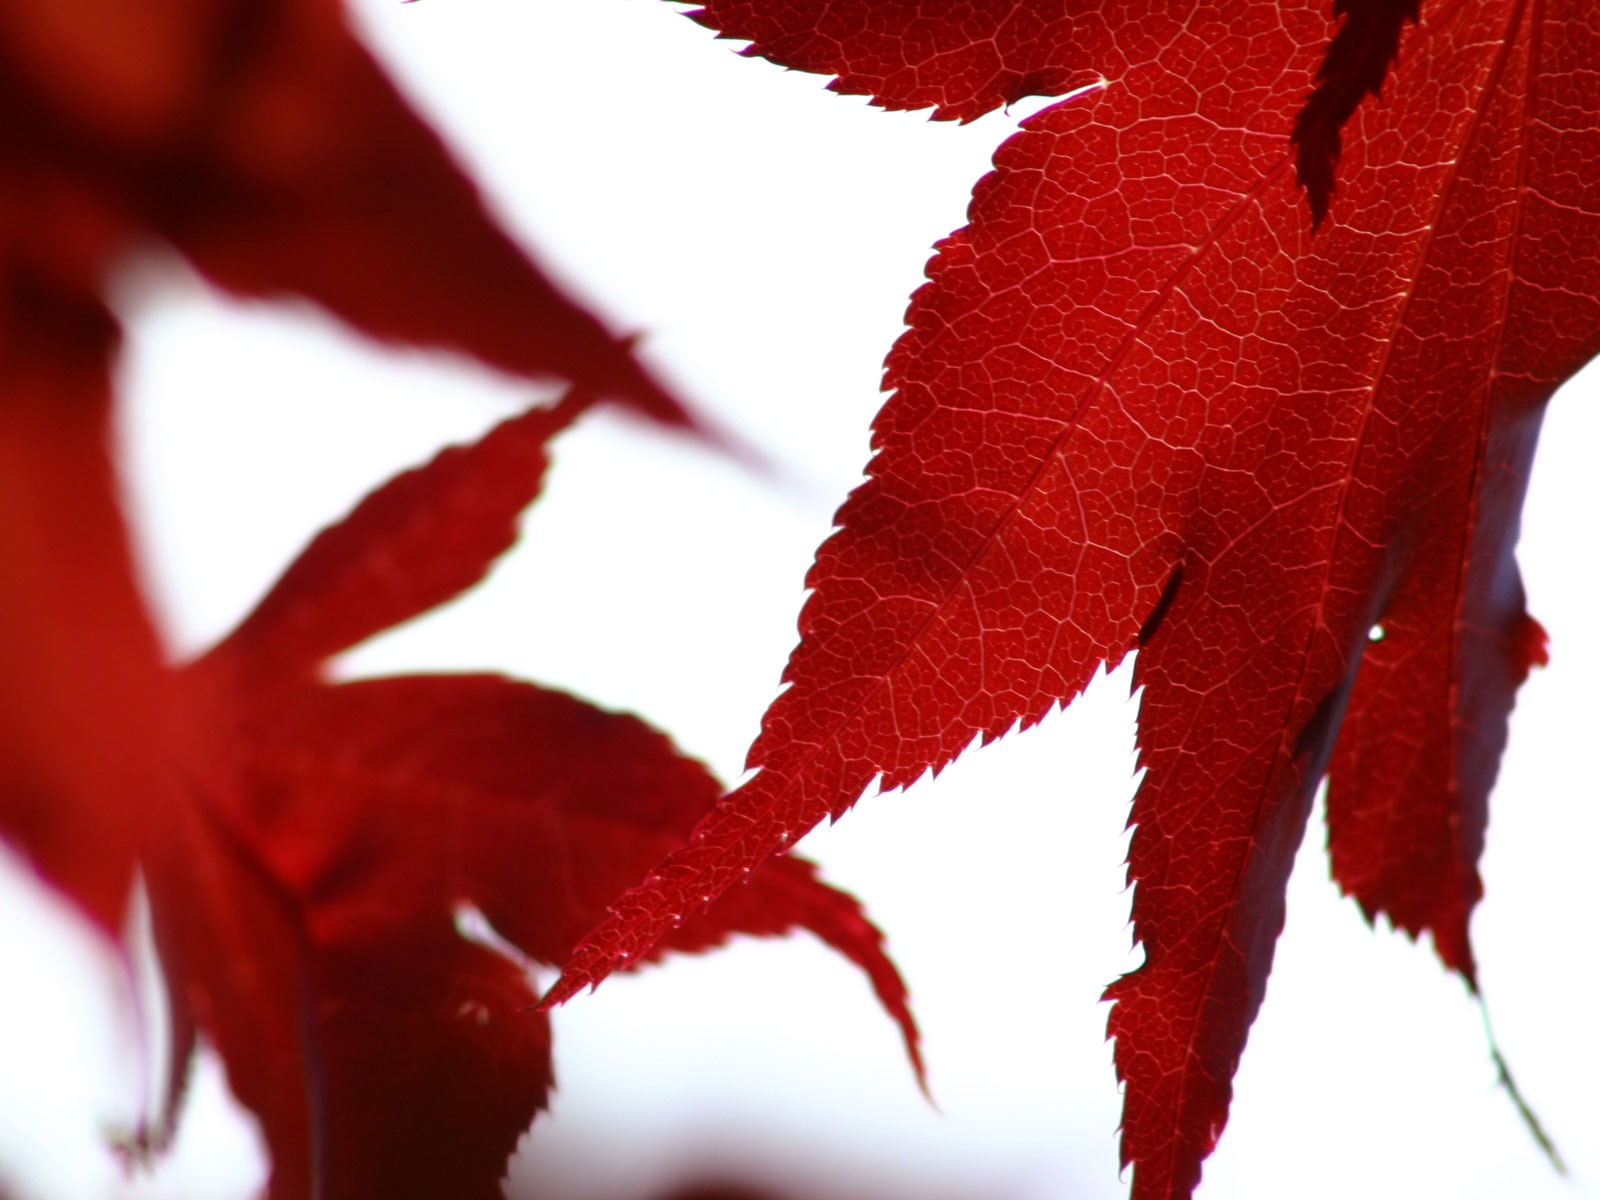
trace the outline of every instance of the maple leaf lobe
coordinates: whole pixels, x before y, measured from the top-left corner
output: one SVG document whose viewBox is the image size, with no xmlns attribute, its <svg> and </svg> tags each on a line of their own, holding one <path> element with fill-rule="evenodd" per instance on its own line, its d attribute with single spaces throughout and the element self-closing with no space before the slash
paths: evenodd
<svg viewBox="0 0 1600 1200">
<path fill-rule="evenodd" d="M 99 301 L 66 288 L 13 227 L 0 227 L 0 555 L 0 658 L 6 665 L 0 684 L 0 829 L 45 876 L 113 937 L 121 931 L 143 829 L 165 805 L 171 783 L 164 754 L 176 734 L 157 635 L 139 594 L 112 456 L 111 370 L 118 337 L 114 318 Z"/>
<path fill-rule="evenodd" d="M 191 845 L 160 869 L 156 925 L 173 946 L 187 1005 L 220 1046 L 242 1100 L 261 1116 L 274 1163 L 274 1195 L 364 1194 L 492 1200 L 517 1138 L 544 1103 L 550 1084 L 548 1016 L 536 1010 L 524 959 L 559 963 L 619 890 L 683 840 L 723 789 L 709 772 L 636 717 L 602 711 L 569 695 L 497 676 L 427 676 L 323 683 L 326 656 L 451 598 L 477 581 L 514 539 L 517 514 L 538 494 L 548 463 L 547 444 L 589 401 L 578 393 L 551 409 L 532 409 L 382 485 L 309 545 L 242 625 L 183 673 L 214 739 L 201 760 L 217 787 L 197 795 Z M 704 911 L 696 911 L 638 962 L 716 947 L 736 932 L 770 937 L 808 928 L 862 970 L 897 1024 L 919 1076 L 922 1063 L 904 986 L 855 899 L 824 885 L 808 862 L 777 861 Z M 511 959 L 462 939 L 455 916 L 468 904 L 516 951 Z M 252 940 L 274 950 L 271 988 L 238 970 Z"/>
<path fill-rule="evenodd" d="M 686 14 L 724 37 L 750 41 L 744 54 L 763 57 L 781 66 L 835 76 L 827 86 L 838 93 L 869 96 L 873 104 L 891 110 L 932 108 L 934 119 L 966 122 L 1029 96 L 1060 96 L 1095 80 L 1097 65 L 1089 44 L 1099 35 L 1097 6 L 1076 0 L 1069 4 L 984 0 L 962 5 L 928 4 L 913 0 L 713 0 Z"/>
</svg>

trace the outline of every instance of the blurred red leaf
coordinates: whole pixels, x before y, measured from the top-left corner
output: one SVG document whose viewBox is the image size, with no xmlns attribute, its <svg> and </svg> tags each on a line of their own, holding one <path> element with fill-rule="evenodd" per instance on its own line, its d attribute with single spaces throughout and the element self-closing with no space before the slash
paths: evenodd
<svg viewBox="0 0 1600 1200">
<path fill-rule="evenodd" d="M 54 292 L 13 255 L 0 260 L 0 560 L 0 826 L 57 886 L 107 929 L 119 928 L 133 873 L 141 828 L 160 811 L 169 784 L 167 687 L 154 634 L 134 584 L 110 451 L 110 359 L 116 339 L 113 320 L 97 303 Z"/>
<path fill-rule="evenodd" d="M 333 0 L 186 0 L 141 11 L 99 0 L 0 0 L 0 508 L 0 652 L 0 830 L 107 930 L 118 931 L 135 869 L 143 871 L 173 1006 L 172 1102 L 141 1140 L 147 1151 L 166 1142 L 197 1037 L 216 1044 L 236 1093 L 260 1121 L 273 1159 L 273 1195 L 497 1196 L 506 1159 L 551 1088 L 548 1018 L 534 1010 L 528 960 L 559 962 L 612 895 L 685 836 L 722 788 L 644 723 L 529 684 L 485 676 L 326 683 L 328 657 L 460 594 L 515 540 L 518 514 L 540 491 L 551 437 L 597 397 L 674 425 L 694 423 L 597 319 L 558 290 L 491 218 L 475 188 L 351 34 Z M 183 671 L 166 668 L 136 585 L 109 443 L 117 323 L 100 297 L 120 259 L 154 237 L 172 244 L 212 281 L 241 295 L 308 298 L 376 339 L 458 351 L 521 377 L 571 380 L 580 390 L 394 481 L 317 539 L 234 635 Z M 904 988 L 859 906 L 798 860 L 767 868 L 661 949 L 705 950 L 739 931 L 768 936 L 808 927 L 862 967 L 917 1054 Z M 457 927 L 471 907 L 489 916 L 507 943 L 472 938 Z"/>
<path fill-rule="evenodd" d="M 350 31 L 337 0 L 189 0 L 136 9 L 103 0 L 0 0 L 0 173 L 7 198 L 5 239 L 24 243 L 51 283 L 85 297 L 95 293 L 121 254 L 152 236 L 168 240 L 215 284 L 247 296 L 308 298 L 374 338 L 458 351 L 516 375 L 571 380 L 669 423 L 688 424 L 686 414 L 592 315 L 561 292 L 490 217 L 476 189 Z"/>
<path fill-rule="evenodd" d="M 182 0 L 145 9 L 97 0 L 0 0 L 0 402 L 0 546 L 8 564 L 0 592 L 6 671 L 0 682 L 0 824 L 45 873 L 107 930 L 118 931 L 141 829 L 170 783 L 171 711 L 154 635 L 137 590 L 111 460 L 110 378 L 120 333 L 102 298 L 107 279 L 128 251 L 165 238 L 215 281 L 243 294 L 310 298 L 373 337 L 453 350 L 522 376 L 571 380 L 670 424 L 690 424 L 687 414 L 589 313 L 562 294 L 490 218 L 476 190 L 351 34 L 335 0 Z"/>
<path fill-rule="evenodd" d="M 1403 25 L 1419 20 L 1421 0 L 1334 0 L 1334 12 L 1344 19 L 1318 71 L 1316 88 L 1296 116 L 1291 138 L 1297 145 L 1296 171 L 1300 182 L 1306 189 L 1314 224 L 1319 226 L 1326 215 L 1334 187 L 1335 168 L 1342 152 L 1342 129 L 1365 96 L 1377 96 L 1397 56 Z"/>
<path fill-rule="evenodd" d="M 526 962 L 559 963 L 618 891 L 684 838 L 722 790 L 710 773 L 637 718 L 602 711 L 570 696 L 498 676 L 421 676 L 329 683 L 320 678 L 328 655 L 449 599 L 476 581 L 514 539 L 516 514 L 538 493 L 547 464 L 546 442 L 584 407 L 575 399 L 524 414 L 384 485 L 314 541 L 237 631 L 181 674 L 192 725 L 206 737 L 193 754 L 174 831 L 148 861 L 154 918 L 183 1027 L 192 1023 L 218 1045 L 238 1097 L 260 1118 L 273 1160 L 273 1195 L 496 1196 L 507 1157 L 550 1089 L 548 1018 L 535 1009 Z M 805 927 L 859 964 L 895 1019 L 920 1070 L 904 988 L 855 900 L 822 884 L 807 862 L 776 860 L 656 948 L 701 951 L 740 933 L 775 936 Z M 459 926 L 474 909 L 511 948 L 472 939 Z"/>
</svg>

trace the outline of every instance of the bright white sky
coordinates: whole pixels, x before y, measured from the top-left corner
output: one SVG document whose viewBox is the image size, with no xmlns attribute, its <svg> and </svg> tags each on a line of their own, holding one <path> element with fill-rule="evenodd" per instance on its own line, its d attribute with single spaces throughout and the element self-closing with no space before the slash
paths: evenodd
<svg viewBox="0 0 1600 1200">
<path fill-rule="evenodd" d="M 827 94 L 819 79 L 736 58 L 730 46 L 652 0 L 362 0 L 359 15 L 381 52 L 478 173 L 511 226 L 621 328 L 646 330 L 648 356 L 694 400 L 787 469 L 775 485 L 689 445 L 615 419 L 594 420 L 560 444 L 556 472 L 519 551 L 478 595 L 352 656 L 351 671 L 493 667 L 644 713 L 733 779 L 792 644 L 804 568 L 864 461 L 880 366 L 933 241 L 960 223 L 969 189 L 1022 111 L 955 128 Z M 914 991 L 940 1114 L 921 1101 L 889 1025 L 854 972 L 808 940 L 748 944 L 611 984 L 556 1015 L 559 1097 L 513 1168 L 513 1183 L 548 1200 L 642 1200 L 705 1160 L 747 1165 L 758 1180 L 863 1199 L 1114 1200 L 1118 1106 L 1099 990 L 1130 966 L 1121 862 L 1135 711 L 1122 674 L 1031 734 L 1007 739 L 904 795 L 877 798 L 803 847 L 870 905 Z M 1362 920 L 1330 885 L 1315 823 L 1296 875 L 1269 996 L 1240 1070 L 1230 1128 L 1207 1167 L 1202 1198 L 1600 1197 L 1600 1036 L 1587 946 L 1600 791 L 1578 758 L 1596 720 L 1596 492 L 1588 451 L 1600 438 L 1595 385 L 1555 401 L 1527 511 L 1523 556 L 1534 610 L 1552 631 L 1554 662 L 1525 688 L 1497 795 L 1476 942 L 1502 1048 L 1576 1171 L 1576 1187 L 1552 1176 L 1494 1084 L 1477 1012 L 1426 951 Z M 296 310 L 224 304 L 181 277 L 139 289 L 128 368 L 130 475 L 155 598 L 177 654 L 197 649 L 232 625 L 309 534 L 390 473 L 484 427 L 529 394 L 454 363 L 377 351 Z M 124 1190 L 96 1138 L 129 1112 L 140 1087 L 110 969 L 66 916 L 39 917 L 37 900 L 15 879 L 0 891 L 0 1180 L 21 1200 L 248 1196 L 259 1177 L 246 1129 L 227 1115 L 214 1070 L 177 1163 L 156 1179 Z"/>
</svg>

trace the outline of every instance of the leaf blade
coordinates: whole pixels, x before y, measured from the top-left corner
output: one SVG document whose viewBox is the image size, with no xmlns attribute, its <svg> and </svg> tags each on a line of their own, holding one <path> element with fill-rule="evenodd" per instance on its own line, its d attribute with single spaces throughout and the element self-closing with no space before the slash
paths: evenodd
<svg viewBox="0 0 1600 1200">
<path fill-rule="evenodd" d="M 138 587 L 110 453 L 110 364 L 119 331 L 100 303 L 56 286 L 0 243 L 0 559 L 0 659 L 0 830 L 18 846 L 49 882 L 69 896 L 109 934 L 120 933 L 145 825 L 160 816 L 172 788 L 165 754 L 177 738 L 157 637 Z"/>
<path fill-rule="evenodd" d="M 457 597 L 484 577 L 496 559 L 515 543 L 522 511 L 539 496 L 549 463 L 547 444 L 587 407 L 587 397 L 574 393 L 555 406 L 533 408 L 505 420 L 474 442 L 444 449 L 427 464 L 398 474 L 362 499 L 350 513 L 315 536 L 254 609 L 204 660 L 212 670 L 243 669 L 254 676 L 311 678 L 329 657 Z"/>
<path fill-rule="evenodd" d="M 637 718 L 600 711 L 570 696 L 496 676 L 420 676 L 367 680 L 282 693 L 228 731 L 214 761 L 226 764 L 236 785 L 210 798 L 254 870 L 275 883 L 303 928 L 304 964 L 288 972 L 305 992 L 304 1070 L 318 1147 L 311 1153 L 287 1120 L 265 1122 L 285 1196 L 375 1190 L 386 1195 L 495 1197 L 505 1162 L 550 1089 L 548 1022 L 535 1008 L 525 965 L 465 941 L 455 925 L 461 905 L 474 906 L 517 951 L 536 962 L 559 962 L 617 889 L 684 836 L 721 789 L 708 772 Z M 862 969 L 897 1023 L 920 1076 L 921 1062 L 903 983 L 882 951 L 882 937 L 852 898 L 822 884 L 810 863 L 784 859 L 688 923 L 657 950 L 699 953 L 738 933 L 769 937 L 809 928 Z M 240 1096 L 274 1114 L 274 1096 L 293 1095 L 302 1068 L 277 1045 L 230 1038 L 213 1002 L 202 1016 L 221 1031 L 224 1056 L 252 1082 Z M 248 954 L 218 954 L 212 937 L 189 988 L 208 998 L 241 992 L 230 966 Z M 262 1001 L 240 993 L 241 1012 Z"/>
<path fill-rule="evenodd" d="M 801 641 L 750 759 L 759 772 L 613 908 L 613 916 L 585 939 L 546 1004 L 598 982 L 736 872 L 850 806 L 871 782 L 895 788 L 1076 693 L 1090 669 L 1140 644 L 1142 785 L 1129 870 L 1146 967 L 1111 987 L 1118 1070 L 1128 1082 L 1123 1141 L 1139 1199 L 1188 1195 L 1226 1118 L 1233 1071 L 1265 989 L 1288 870 L 1316 783 L 1329 763 L 1372 625 L 1440 553 L 1418 530 L 1430 522 L 1480 537 L 1495 652 L 1478 712 L 1500 721 L 1534 651 L 1510 559 L 1516 498 L 1490 497 L 1487 518 L 1447 515 L 1471 494 L 1478 420 L 1502 418 L 1528 437 L 1552 388 L 1600 347 L 1589 267 L 1549 257 L 1534 275 L 1558 286 L 1543 301 L 1507 267 L 1559 243 L 1590 248 L 1600 200 L 1580 184 L 1600 152 L 1582 116 L 1600 107 L 1594 72 L 1535 70 L 1512 96 L 1532 95 L 1558 74 L 1562 98 L 1509 128 L 1547 138 L 1538 169 L 1560 201 L 1524 191 L 1498 155 L 1461 158 L 1508 80 L 1500 64 L 1595 23 L 1579 8 L 1444 4 L 1409 43 L 1387 104 L 1356 114 L 1340 221 L 1312 239 L 1288 172 L 1297 80 L 1310 80 L 1324 35 L 1312 6 L 1281 5 L 1254 42 L 1209 5 L 1182 6 L 1157 64 L 1029 119 L 976 190 L 968 227 L 943 244 L 888 365 L 893 394 L 875 426 L 874 460 L 811 572 Z M 1526 472 L 1517 456 L 1487 455 L 1482 482 L 1503 492 Z M 1509 287 L 1525 298 L 1504 342 L 1479 314 L 1502 312 Z M 1518 223 L 1507 239 L 1491 233 L 1509 212 Z"/>
</svg>

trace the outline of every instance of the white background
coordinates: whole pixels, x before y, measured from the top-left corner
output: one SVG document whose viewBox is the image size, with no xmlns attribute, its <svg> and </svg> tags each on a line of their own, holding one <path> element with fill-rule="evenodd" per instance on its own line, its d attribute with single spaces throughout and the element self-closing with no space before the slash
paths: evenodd
<svg viewBox="0 0 1600 1200">
<path fill-rule="evenodd" d="M 617 418 L 592 419 L 561 442 L 547 497 L 528 521 L 524 544 L 476 595 L 352 655 L 349 670 L 504 669 L 645 714 L 733 780 L 791 646 L 805 566 L 864 461 L 880 366 L 933 241 L 961 223 L 968 191 L 1022 110 L 956 128 L 825 93 L 820 79 L 737 58 L 730 45 L 651 0 L 365 0 L 359 19 L 424 110 L 444 128 L 518 234 L 620 328 L 645 330 L 647 357 L 697 404 L 783 466 L 767 480 L 696 447 Z M 891 1029 L 855 972 L 808 939 L 754 943 L 612 983 L 556 1014 L 559 1095 L 511 1168 L 513 1193 L 562 1200 L 643 1200 L 711 1163 L 798 1196 L 1096 1200 L 1122 1196 L 1114 1146 L 1119 1102 L 1098 992 L 1131 965 L 1121 868 L 1135 710 L 1123 672 L 1032 733 L 1009 738 L 905 794 L 876 798 L 802 847 L 869 904 L 914 992 L 939 1113 L 919 1097 Z M 1237 1078 L 1232 1120 L 1202 1184 L 1201 1198 L 1600 1197 L 1600 1058 L 1591 959 L 1599 793 L 1585 756 L 1596 722 L 1596 488 L 1589 460 L 1600 433 L 1594 382 L 1579 382 L 1555 400 L 1527 510 L 1522 556 L 1534 611 L 1552 631 L 1553 662 L 1523 689 L 1493 810 L 1484 904 L 1474 926 L 1485 988 L 1505 1053 L 1576 1173 L 1565 1183 L 1551 1174 L 1495 1083 L 1477 1010 L 1424 948 L 1364 922 L 1331 886 L 1316 823 L 1297 868 L 1268 998 Z M 310 534 L 384 477 L 525 403 L 530 391 L 449 361 L 372 349 L 301 310 L 222 302 L 168 264 L 147 265 L 125 290 L 133 334 L 126 369 L 128 474 L 153 597 L 177 657 L 225 632 Z M 154 1178 L 123 1184 L 100 1136 L 131 1119 L 142 1085 L 119 969 L 67 913 L 50 912 L 13 862 L 0 895 L 0 1185 L 20 1200 L 247 1197 L 260 1182 L 260 1157 L 210 1064 L 178 1158 Z"/>
</svg>

